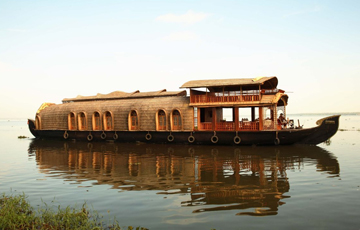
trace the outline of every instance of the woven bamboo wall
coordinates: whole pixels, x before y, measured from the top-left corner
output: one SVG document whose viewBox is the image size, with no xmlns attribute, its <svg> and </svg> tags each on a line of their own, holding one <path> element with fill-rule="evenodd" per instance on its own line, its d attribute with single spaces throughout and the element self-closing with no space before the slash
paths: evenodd
<svg viewBox="0 0 360 230">
<path fill-rule="evenodd" d="M 39 114 L 41 121 L 41 129 L 48 130 L 68 130 L 68 116 L 72 111 L 77 117 L 80 112 L 84 112 L 87 117 L 87 130 L 92 130 L 92 116 L 95 111 L 99 112 L 102 117 L 105 112 L 108 111 L 112 112 L 114 119 L 114 130 L 120 131 L 124 130 L 128 130 L 128 116 L 131 110 L 135 110 L 138 112 L 139 120 L 140 130 L 151 131 L 156 130 L 156 113 L 161 109 L 166 112 L 167 130 L 170 130 L 170 114 L 175 109 L 179 110 L 182 116 L 183 130 L 189 131 L 193 129 L 193 108 L 189 106 L 189 98 L 182 96 L 173 96 L 169 97 L 160 97 L 131 99 L 106 100 L 79 102 L 73 102 L 50 106 L 41 111 Z"/>
</svg>

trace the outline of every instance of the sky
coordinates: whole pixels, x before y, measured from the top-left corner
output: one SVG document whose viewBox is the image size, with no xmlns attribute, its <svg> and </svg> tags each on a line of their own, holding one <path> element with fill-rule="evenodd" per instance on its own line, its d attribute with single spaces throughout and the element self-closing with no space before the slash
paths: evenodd
<svg viewBox="0 0 360 230">
<path fill-rule="evenodd" d="M 279 81 L 278 88 L 285 90 L 289 96 L 287 113 L 327 113 L 360 112 L 360 103 L 357 99 L 360 83 L 360 0 L 300 0 L 239 0 L 235 1 L 219 0 L 193 0 L 185 1 L 169 0 L 147 1 L 125 0 L 0 0 L 0 118 L 34 118 L 37 110 L 43 102 L 61 103 L 62 99 L 117 91 L 132 92 L 137 90 L 141 92 L 162 90 L 177 91 L 182 84 L 190 80 L 242 78 L 254 78 L 260 76 L 277 76 Z"/>
</svg>

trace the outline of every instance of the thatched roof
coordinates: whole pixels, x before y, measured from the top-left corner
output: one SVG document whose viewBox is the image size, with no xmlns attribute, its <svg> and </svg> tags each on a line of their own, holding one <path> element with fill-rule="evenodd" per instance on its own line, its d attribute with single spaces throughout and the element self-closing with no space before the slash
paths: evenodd
<svg viewBox="0 0 360 230">
<path fill-rule="evenodd" d="M 186 90 L 180 91 L 175 91 L 167 92 L 166 89 L 162 89 L 164 90 L 149 92 L 142 92 L 138 91 L 138 90 L 131 93 L 128 93 L 120 91 L 115 91 L 111 93 L 107 94 L 102 94 L 98 93 L 97 95 L 93 96 L 83 96 L 79 95 L 75 98 L 66 98 L 61 101 L 64 102 L 84 101 L 101 100 L 106 100 L 123 99 L 140 98 L 155 97 L 176 96 L 186 96 Z"/>
<path fill-rule="evenodd" d="M 229 89 L 233 88 L 239 90 L 240 86 L 245 90 L 255 90 L 259 89 L 260 84 L 262 89 L 274 89 L 277 87 L 278 81 L 277 77 L 273 76 L 271 77 L 262 77 L 254 78 L 232 79 L 227 79 L 205 80 L 197 80 L 189 81 L 182 85 L 180 88 L 204 88 L 204 87 L 213 89 L 220 88 L 222 89 L 224 87 Z"/>
</svg>

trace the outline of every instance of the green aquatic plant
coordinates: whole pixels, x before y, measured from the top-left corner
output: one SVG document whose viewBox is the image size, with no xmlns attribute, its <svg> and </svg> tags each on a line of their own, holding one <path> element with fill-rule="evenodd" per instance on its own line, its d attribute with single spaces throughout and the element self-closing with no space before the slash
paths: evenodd
<svg viewBox="0 0 360 230">
<path fill-rule="evenodd" d="M 113 230 L 122 229 L 119 224 L 115 219 L 110 223 L 105 224 L 102 217 L 96 211 L 89 209 L 85 202 L 81 208 L 71 207 L 67 207 L 64 209 L 58 206 L 56 210 L 44 203 L 44 205 L 39 207 L 37 211 L 30 205 L 26 198 L 25 194 L 19 195 L 7 195 L 3 194 L 0 198 L 0 229 L 45 229 L 94 229 L 99 230 L 106 229 Z M 136 230 L 148 230 L 145 228 L 141 227 L 137 227 Z M 131 226 L 126 228 L 129 230 L 135 229 Z"/>
</svg>

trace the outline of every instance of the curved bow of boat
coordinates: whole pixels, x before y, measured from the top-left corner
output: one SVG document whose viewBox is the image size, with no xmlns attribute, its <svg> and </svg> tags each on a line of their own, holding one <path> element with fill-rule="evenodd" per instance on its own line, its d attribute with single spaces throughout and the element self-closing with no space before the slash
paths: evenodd
<svg viewBox="0 0 360 230">
<path fill-rule="evenodd" d="M 31 132 L 34 137 L 38 137 L 39 136 L 37 132 L 35 130 L 36 126 L 35 125 L 35 121 L 31 119 L 28 119 L 28 123 L 27 121 L 29 130 Z"/>
<path fill-rule="evenodd" d="M 297 143 L 301 144 L 305 144 L 316 145 L 318 144 L 326 141 L 334 135 L 335 135 L 338 129 L 339 125 L 339 119 L 340 115 L 332 115 L 334 116 L 329 116 L 321 119 L 316 122 L 318 126 L 311 129 L 312 130 L 311 134 L 299 142 Z"/>
</svg>

